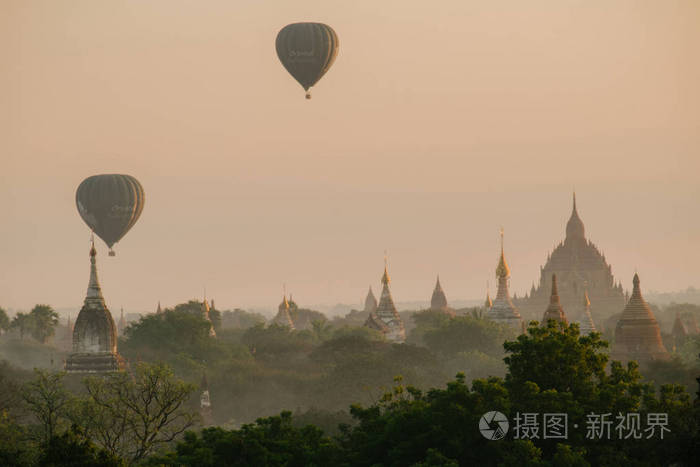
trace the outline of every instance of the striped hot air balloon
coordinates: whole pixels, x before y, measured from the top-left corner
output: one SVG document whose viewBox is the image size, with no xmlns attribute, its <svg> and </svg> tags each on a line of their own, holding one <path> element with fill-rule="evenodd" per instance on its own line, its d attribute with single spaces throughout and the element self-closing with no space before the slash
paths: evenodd
<svg viewBox="0 0 700 467">
<path fill-rule="evenodd" d="M 110 249 L 109 255 L 114 257 L 113 245 L 119 241 L 133 226 L 139 218 L 144 207 L 145 195 L 143 188 L 136 178 L 129 175 L 113 174 L 102 174 L 86 178 L 79 186 L 76 192 L 76 203 L 80 216 L 96 235 L 104 241 Z"/>
<path fill-rule="evenodd" d="M 286 26 L 278 33 L 276 41 L 276 49 L 278 57 L 288 72 L 299 82 L 306 92 L 306 98 L 310 100 L 311 96 L 309 89 L 317 83 L 331 67 L 337 55 L 339 43 L 336 33 L 330 26 L 320 23 L 303 22 L 290 24 Z"/>
</svg>

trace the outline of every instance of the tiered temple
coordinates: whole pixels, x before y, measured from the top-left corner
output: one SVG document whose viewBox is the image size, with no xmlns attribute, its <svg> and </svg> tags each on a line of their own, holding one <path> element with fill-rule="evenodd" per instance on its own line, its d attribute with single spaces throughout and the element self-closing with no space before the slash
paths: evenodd
<svg viewBox="0 0 700 467">
<path fill-rule="evenodd" d="M 376 310 L 370 314 L 364 325 L 368 327 L 382 332 L 388 341 L 398 343 L 403 343 L 406 338 L 404 324 L 394 304 L 389 287 L 390 279 L 385 260 L 385 267 L 381 282 L 382 281 L 383 287 L 378 306 Z"/>
<path fill-rule="evenodd" d="M 662 342 L 659 326 L 649 306 L 642 296 L 640 288 L 640 281 L 636 272 L 633 279 L 633 292 L 616 326 L 615 333 L 615 339 L 610 357 L 614 360 L 626 361 L 635 360 L 641 363 L 653 360 L 667 360 L 669 355 Z"/>
<path fill-rule="evenodd" d="M 568 310 L 577 310 L 583 301 L 583 295 L 586 290 L 591 301 L 595 306 L 596 313 L 599 319 L 603 319 L 619 312 L 625 305 L 624 291 L 621 284 L 615 282 L 610 265 L 606 261 L 605 257 L 592 242 L 586 239 L 584 225 L 577 211 L 576 198 L 574 193 L 572 211 L 566 227 L 566 237 L 563 243 L 559 244 L 548 257 L 546 263 L 541 269 L 539 284 L 533 286 L 528 295 L 515 302 L 522 314 L 529 319 L 537 319 L 542 309 L 546 307 L 549 299 L 549 279 L 553 273 L 557 275 L 561 305 Z"/>
<path fill-rule="evenodd" d="M 296 328 L 291 317 L 290 310 L 290 305 L 285 293 L 283 296 L 283 299 L 278 308 L 278 313 L 273 319 L 270 324 L 274 324 L 288 327 L 293 330 Z"/>
<path fill-rule="evenodd" d="M 496 276 L 498 280 L 498 287 L 496 297 L 486 314 L 487 318 L 498 323 L 504 323 L 521 330 L 521 317 L 519 311 L 514 305 L 510 297 L 508 287 L 508 281 L 510 277 L 510 270 L 505 259 L 503 243 L 503 232 L 501 229 L 501 251 L 498 265 L 496 269 Z"/>
<path fill-rule="evenodd" d="M 550 299 L 549 305 L 545 311 L 541 323 L 542 326 L 547 326 L 549 321 L 552 320 L 556 321 L 560 323 L 568 324 L 567 318 L 562 307 L 558 293 L 557 280 L 556 274 L 553 274 L 552 277 Z"/>
<path fill-rule="evenodd" d="M 72 352 L 66 362 L 65 369 L 69 372 L 81 372 L 94 373 L 118 371 L 124 367 L 124 361 L 117 352 L 117 330 L 113 319 L 105 303 L 98 280 L 96 264 L 96 251 L 93 242 L 90 252 L 90 278 L 86 296 L 73 328 L 72 347 Z"/>
</svg>

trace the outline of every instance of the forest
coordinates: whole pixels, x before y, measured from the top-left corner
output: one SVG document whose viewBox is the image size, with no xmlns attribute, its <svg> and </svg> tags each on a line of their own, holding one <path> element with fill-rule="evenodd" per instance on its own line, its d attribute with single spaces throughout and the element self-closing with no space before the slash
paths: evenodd
<svg viewBox="0 0 700 467">
<path fill-rule="evenodd" d="M 127 371 L 100 376 L 62 373 L 60 363 L 66 354 L 66 331 L 48 305 L 39 305 L 19 319 L 0 319 L 4 331 L 0 342 L 0 465 L 388 465 L 614 465 L 693 465 L 692 453 L 700 450 L 700 358 L 700 340 L 697 335 L 672 344 L 672 360 L 641 366 L 610 361 L 606 333 L 581 336 L 577 324 L 543 327 L 532 321 L 524 335 L 485 319 L 478 308 L 458 310 L 455 316 L 428 310 L 402 314 L 409 327 L 406 344 L 386 343 L 381 334 L 362 326 L 361 311 L 328 321 L 320 312 L 293 307 L 291 313 L 298 330 L 266 324 L 264 316 L 240 310 L 209 310 L 217 337 L 209 337 L 209 322 L 201 316 L 201 302 L 191 301 L 129 323 L 119 340 L 119 352 L 127 362 Z M 665 436 L 590 439 L 589 414 L 637 414 L 644 421 L 656 413 L 668 414 Z M 516 438 L 514 420 L 523 413 L 567 413 L 569 429 L 567 439 Z M 479 432 L 480 417 L 490 411 L 501 411 L 510 421 L 511 431 L 499 441 L 488 440 Z M 202 410 L 201 395 L 208 390 L 212 409 Z"/>
</svg>

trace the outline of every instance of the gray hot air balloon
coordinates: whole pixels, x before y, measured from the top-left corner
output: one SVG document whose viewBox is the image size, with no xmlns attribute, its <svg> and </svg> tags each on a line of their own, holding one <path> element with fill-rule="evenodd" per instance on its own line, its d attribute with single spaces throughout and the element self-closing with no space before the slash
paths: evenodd
<svg viewBox="0 0 700 467">
<path fill-rule="evenodd" d="M 110 249 L 109 255 L 114 257 L 113 245 L 123 237 L 137 221 L 143 209 L 145 198 L 144 190 L 138 180 L 129 175 L 113 174 L 102 174 L 86 178 L 79 186 L 76 192 L 76 203 L 80 216 L 96 235 L 102 239 Z"/>
<path fill-rule="evenodd" d="M 336 33 L 330 26 L 320 23 L 295 23 L 286 26 L 278 33 L 276 41 L 276 49 L 279 59 L 290 74 L 299 82 L 306 92 L 306 98 L 310 100 L 311 96 L 309 89 L 319 81 L 333 64 L 337 54 L 339 42 Z"/>
</svg>

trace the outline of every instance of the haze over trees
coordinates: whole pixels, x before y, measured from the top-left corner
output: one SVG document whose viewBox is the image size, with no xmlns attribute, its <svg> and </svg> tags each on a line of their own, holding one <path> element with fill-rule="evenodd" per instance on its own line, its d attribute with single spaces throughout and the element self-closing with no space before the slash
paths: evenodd
<svg viewBox="0 0 700 467">
<path fill-rule="evenodd" d="M 580 337 L 576 324 L 563 328 L 530 326 L 526 336 L 484 319 L 477 310 L 462 310 L 454 317 L 434 311 L 413 312 L 407 344 L 388 344 L 378 332 L 339 320 L 329 321 L 316 312 L 306 312 L 308 328 L 295 330 L 275 325 L 266 326 L 259 315 L 240 310 L 216 312 L 216 338 L 209 337 L 209 322 L 202 317 L 201 302 L 191 301 L 130 323 L 119 342 L 119 350 L 130 363 L 129 372 L 87 377 L 46 371 L 26 372 L 6 363 L 0 367 L 0 461 L 4 465 L 61 465 L 69 459 L 83 459 L 91 465 L 151 464 L 155 465 L 467 465 L 471 463 L 535 465 L 612 464 L 658 465 L 673 461 L 682 466 L 690 460 L 682 456 L 698 439 L 698 404 L 696 379 L 700 373 L 699 359 L 685 361 L 680 356 L 641 368 L 607 361 L 608 344 L 597 334 Z M 512 419 L 519 412 L 565 412 L 582 430 L 571 431 L 568 440 L 518 440 L 486 441 L 477 430 L 480 416 L 488 410 L 499 410 Z M 670 433 L 663 440 L 619 441 L 585 439 L 587 413 L 668 412 Z M 206 376 L 212 404 L 212 418 L 205 427 L 199 413 L 200 382 Z M 19 331 L 2 336 L 2 343 L 24 349 L 52 348 L 19 336 Z"/>
</svg>

